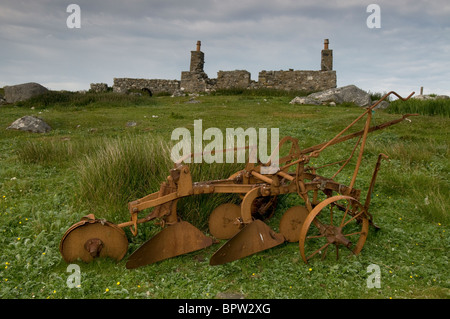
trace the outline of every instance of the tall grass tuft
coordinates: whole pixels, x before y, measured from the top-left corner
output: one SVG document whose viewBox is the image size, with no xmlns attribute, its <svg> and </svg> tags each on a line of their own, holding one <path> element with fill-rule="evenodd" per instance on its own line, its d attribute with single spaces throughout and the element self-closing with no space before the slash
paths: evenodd
<svg viewBox="0 0 450 319">
<path fill-rule="evenodd" d="M 92 213 L 114 221 L 119 213 L 121 221 L 127 215 L 120 212 L 127 212 L 127 203 L 157 190 L 160 183 L 168 172 L 170 165 L 170 159 L 167 155 L 169 151 L 160 139 L 137 137 L 125 137 L 125 138 L 106 140 L 92 155 L 87 155 L 78 162 L 76 168 L 79 173 L 79 197 Z"/>
<path fill-rule="evenodd" d="M 437 182 L 431 181 L 433 187 L 427 187 L 424 189 L 414 189 L 413 192 L 414 198 L 414 202 L 415 206 L 419 213 L 432 220 L 436 222 L 445 223 L 450 223 L 450 216 L 448 213 L 450 207 L 447 196 L 449 189 L 448 185 L 441 186 Z"/>
<path fill-rule="evenodd" d="M 140 96 L 109 92 L 101 93 L 95 93 L 89 92 L 85 93 L 62 91 L 49 91 L 49 92 L 33 97 L 25 101 L 18 102 L 14 105 L 21 107 L 34 107 L 38 108 L 55 107 L 87 107 L 85 106 L 94 107 L 107 107 L 111 106 L 120 107 L 127 107 L 139 105 L 147 105 L 156 103 L 154 99 L 147 95 L 142 95 Z"/>
<path fill-rule="evenodd" d="M 115 140 L 109 140 L 93 154 L 86 156 L 79 161 L 77 169 L 79 175 L 78 194 L 80 204 L 97 216 L 108 219 L 114 222 L 123 222 L 129 219 L 127 207 L 128 203 L 151 193 L 159 191 L 160 184 L 165 181 L 173 164 L 170 158 L 170 146 L 160 138 L 127 137 Z M 177 206 L 177 212 L 182 219 L 191 222 L 196 226 L 205 229 L 209 215 L 213 209 L 222 203 L 236 200 L 236 197 L 231 195 L 212 194 L 191 196 L 179 200 Z M 242 164 L 214 164 L 190 164 L 193 182 L 227 178 L 241 168 Z M 147 214 L 142 212 L 140 218 Z"/>
<path fill-rule="evenodd" d="M 392 102 L 387 110 L 390 113 L 417 113 L 423 115 L 441 116 L 446 117 L 450 117 L 450 99 L 437 99 L 421 100 L 412 98 L 406 101 L 396 100 Z"/>
<path fill-rule="evenodd" d="M 69 140 L 53 138 L 49 138 L 47 139 L 37 139 L 25 141 L 16 151 L 20 161 L 29 164 L 52 165 L 57 164 L 59 165 L 70 162 L 74 159 L 78 158 L 84 154 L 88 153 L 96 148 L 96 141 L 91 140 L 88 142 L 81 140 Z"/>
</svg>

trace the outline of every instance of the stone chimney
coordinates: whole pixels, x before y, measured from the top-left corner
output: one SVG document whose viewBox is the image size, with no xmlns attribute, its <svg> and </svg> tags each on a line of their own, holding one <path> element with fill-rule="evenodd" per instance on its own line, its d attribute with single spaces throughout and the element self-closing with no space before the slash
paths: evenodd
<svg viewBox="0 0 450 319">
<path fill-rule="evenodd" d="M 328 39 L 324 39 L 324 48 L 321 52 L 321 71 L 329 71 L 333 70 L 333 54 L 332 56 L 333 50 L 328 49 L 329 41 Z"/>
<path fill-rule="evenodd" d="M 200 49 L 201 45 L 201 41 L 197 41 L 197 44 L 196 51 L 191 51 L 190 71 L 191 72 L 204 72 L 203 68 L 204 64 L 204 54 Z"/>
</svg>

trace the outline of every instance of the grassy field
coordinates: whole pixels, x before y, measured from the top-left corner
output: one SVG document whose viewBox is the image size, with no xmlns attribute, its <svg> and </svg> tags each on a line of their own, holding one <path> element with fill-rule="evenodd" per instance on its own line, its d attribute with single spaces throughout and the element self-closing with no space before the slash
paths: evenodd
<svg viewBox="0 0 450 319">
<path fill-rule="evenodd" d="M 195 98 L 201 103 L 188 103 L 189 97 L 156 97 L 101 94 L 57 93 L 0 108 L 0 298 L 46 299 L 77 298 L 218 298 L 224 294 L 233 294 L 249 298 L 295 299 L 300 298 L 394 298 L 449 298 L 450 287 L 449 264 L 449 140 L 449 116 L 421 115 L 370 135 L 356 187 L 362 189 L 364 199 L 377 157 L 380 152 L 390 155 L 390 161 L 383 162 L 372 199 L 370 211 L 381 230 L 371 230 L 361 255 L 349 258 L 318 260 L 305 265 L 301 259 L 297 243 L 286 243 L 280 246 L 222 266 L 209 266 L 209 258 L 221 245 L 214 245 L 204 250 L 128 271 L 125 265 L 128 255 L 159 230 L 159 226 L 152 222 L 140 226 L 138 236 L 134 237 L 126 230 L 130 244 L 127 255 L 120 263 L 106 259 L 87 264 L 80 262 L 81 282 L 79 287 L 69 288 L 66 282 L 70 274 L 57 246 L 64 232 L 84 215 L 91 213 L 116 223 L 128 221 L 127 202 L 158 190 L 172 166 L 168 154 L 173 143 L 170 139 L 172 130 L 178 127 L 193 129 L 194 120 L 203 119 L 203 128 L 216 127 L 225 132 L 225 128 L 279 128 L 281 136 L 290 135 L 299 139 L 300 147 L 308 147 L 328 140 L 364 111 L 356 106 L 309 106 L 289 105 L 292 96 L 267 92 L 265 96 L 248 94 L 203 96 Z M 180 216 L 206 232 L 208 215 L 219 203 L 238 200 L 231 196 L 203 196 L 181 200 L 179 207 Z M 43 135 L 5 129 L 11 122 L 24 115 L 34 115 L 42 118 L 54 129 Z M 192 167 L 195 181 L 224 178 L 241 168 L 242 164 L 198 165 Z M 346 142 L 328 149 L 310 164 L 317 166 L 345 158 L 352 152 L 353 143 Z M 283 213 L 298 202 L 297 196 L 289 195 L 280 199 L 275 215 L 268 223 L 276 231 Z M 368 288 L 367 280 L 371 273 L 367 268 L 374 263 L 381 271 L 381 288 Z M 401 117 L 384 111 L 375 111 L 373 125 Z M 350 166 L 335 179 L 348 185 L 354 166 Z M 331 166 L 319 172 L 325 176 L 331 175 L 339 166 Z"/>
</svg>

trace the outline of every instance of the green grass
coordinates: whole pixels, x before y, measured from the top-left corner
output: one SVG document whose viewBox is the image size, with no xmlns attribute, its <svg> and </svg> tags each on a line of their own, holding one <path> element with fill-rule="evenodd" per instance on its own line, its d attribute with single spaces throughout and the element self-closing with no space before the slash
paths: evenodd
<svg viewBox="0 0 450 319">
<path fill-rule="evenodd" d="M 406 101 L 396 100 L 391 103 L 387 111 L 390 113 L 417 113 L 423 115 L 429 115 L 433 116 L 437 115 L 445 117 L 450 117 L 450 99 L 439 99 L 421 100 L 412 98 Z"/>
<path fill-rule="evenodd" d="M 291 96 L 266 92 L 265 97 L 247 94 L 200 96 L 198 104 L 186 104 L 190 97 L 157 97 L 118 95 L 112 93 L 96 94 L 57 93 L 0 109 L 0 298 L 44 299 L 49 298 L 215 298 L 221 293 L 236 293 L 248 298 L 437 298 L 448 299 L 450 286 L 448 264 L 449 238 L 449 117 L 422 115 L 370 135 L 356 187 L 363 189 L 363 199 L 379 152 L 389 154 L 390 162 L 383 161 L 369 210 L 382 230 L 371 230 L 361 254 L 352 258 L 319 260 L 305 265 L 300 256 L 297 243 L 289 243 L 222 266 L 209 266 L 209 258 L 221 245 L 214 245 L 204 250 L 181 256 L 133 270 L 127 270 L 125 266 L 128 256 L 151 236 L 159 232 L 159 226 L 152 222 L 140 225 L 138 236 L 134 237 L 126 230 L 130 249 L 122 261 L 96 260 L 91 264 L 77 263 L 81 269 L 81 287 L 69 289 L 66 283 L 69 274 L 58 250 L 59 241 L 67 228 L 88 213 L 117 222 L 128 221 L 127 202 L 157 190 L 172 168 L 167 152 L 173 143 L 170 139 L 173 128 L 184 127 L 193 130 L 194 119 L 203 119 L 203 128 L 218 127 L 224 132 L 226 128 L 280 128 L 280 136 L 291 135 L 299 139 L 300 147 L 308 147 L 330 139 L 361 113 L 362 109 L 355 107 L 302 106 L 290 105 Z M 179 215 L 206 232 L 208 214 L 222 202 L 235 201 L 234 197 L 201 195 L 180 201 L 178 207 Z M 47 121 L 54 130 L 45 134 L 34 134 L 3 129 L 16 119 L 25 115 L 36 115 Z M 191 164 L 194 181 L 225 178 L 241 168 L 238 164 L 207 165 Z M 352 151 L 353 142 L 346 142 L 329 148 L 310 164 L 317 166 L 344 158 Z M 300 202 L 295 194 L 281 198 L 274 217 L 267 222 L 276 231 L 283 212 Z M 368 276 L 367 266 L 377 264 L 381 271 L 381 288 L 368 288 L 366 284 Z M 372 124 L 378 124 L 400 117 L 385 111 L 375 111 Z M 349 183 L 354 165 L 354 161 L 335 179 L 344 183 Z M 329 177 L 339 166 L 331 166 L 319 172 Z M 129 121 L 137 122 L 136 126 L 126 126 Z"/>
</svg>

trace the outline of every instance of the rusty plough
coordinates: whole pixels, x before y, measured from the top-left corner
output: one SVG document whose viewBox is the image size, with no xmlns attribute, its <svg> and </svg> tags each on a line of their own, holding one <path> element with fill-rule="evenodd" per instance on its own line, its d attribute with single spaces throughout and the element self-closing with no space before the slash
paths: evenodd
<svg viewBox="0 0 450 319">
<path fill-rule="evenodd" d="M 261 174 L 261 167 L 271 164 L 247 163 L 245 169 L 221 180 L 193 182 L 189 167 L 178 162 L 161 185 L 159 191 L 129 203 L 130 220 L 119 225 L 87 215 L 67 230 L 60 243 L 60 251 L 64 260 L 69 263 L 79 259 L 89 262 L 98 257 L 109 257 L 120 261 L 128 251 L 128 240 L 123 228 L 129 227 L 135 237 L 138 232 L 138 225 L 158 218 L 163 229 L 131 254 L 126 264 L 129 269 L 142 266 L 209 247 L 220 240 L 227 240 L 210 258 L 210 265 L 219 265 L 239 259 L 279 245 L 285 242 L 298 242 L 301 256 L 306 263 L 312 258 L 326 258 L 330 245 L 338 257 L 340 250 L 356 255 L 362 250 L 369 232 L 369 226 L 374 225 L 369 209 L 370 200 L 381 161 L 387 155 L 379 154 L 365 200 L 361 202 L 361 191 L 353 187 L 360 167 L 368 134 L 398 123 L 415 114 L 407 114 L 398 119 L 371 127 L 372 110 L 392 93 L 403 100 L 409 99 L 414 92 L 404 99 L 395 92 L 390 92 L 370 107 L 338 134 L 327 142 L 301 150 L 296 139 L 288 136 L 280 140 L 279 147 L 290 144 L 289 154 L 279 159 L 278 170 L 272 174 Z M 238 194 L 242 199 L 240 205 L 225 203 L 214 209 L 209 217 L 209 236 L 188 222 L 181 220 L 177 213 L 177 201 L 183 197 L 214 193 Z M 307 166 L 311 158 L 318 157 L 325 148 L 352 139 L 358 139 L 350 157 L 334 164 L 342 164 L 336 173 L 330 178 L 316 174 L 317 168 Z M 275 231 L 264 222 L 274 214 L 278 195 L 297 194 L 305 204 L 289 208 L 280 219 L 279 232 Z M 349 186 L 333 180 L 356 153 L 359 153 Z M 366 116 L 363 130 L 345 135 L 348 130 Z M 147 217 L 139 218 L 139 213 L 152 208 Z"/>
</svg>

